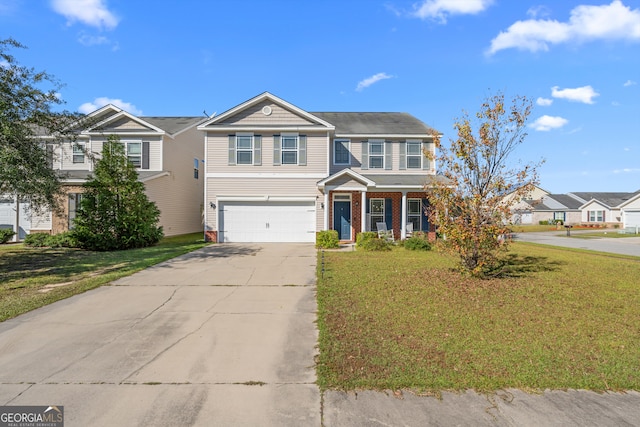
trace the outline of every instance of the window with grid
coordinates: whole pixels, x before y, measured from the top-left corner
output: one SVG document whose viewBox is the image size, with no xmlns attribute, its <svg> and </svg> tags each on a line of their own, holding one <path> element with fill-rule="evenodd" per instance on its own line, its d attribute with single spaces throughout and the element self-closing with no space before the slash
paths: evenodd
<svg viewBox="0 0 640 427">
<path fill-rule="evenodd" d="M 283 134 L 281 138 L 281 146 L 282 164 L 298 164 L 298 135 L 289 135 Z"/>
<path fill-rule="evenodd" d="M 142 142 L 126 142 L 126 152 L 128 160 L 136 167 L 139 168 L 142 166 Z"/>
<path fill-rule="evenodd" d="M 423 156 L 422 149 L 422 142 L 418 141 L 407 141 L 406 145 L 407 153 L 406 160 L 407 158 L 407 168 L 412 169 L 422 169 L 422 160 Z"/>
<path fill-rule="evenodd" d="M 589 211 L 589 222 L 604 222 L 604 211 L 602 210 L 597 210 L 593 211 Z"/>
<path fill-rule="evenodd" d="M 369 141 L 369 169 L 380 169 L 384 168 L 384 141 Z"/>
<path fill-rule="evenodd" d="M 339 165 L 349 165 L 350 161 L 349 140 L 334 140 L 334 164 Z"/>
<path fill-rule="evenodd" d="M 377 231 L 377 222 L 385 222 L 385 199 L 369 199 L 370 207 L 370 219 L 369 230 L 373 231 Z"/>
<path fill-rule="evenodd" d="M 422 203 L 421 199 L 407 199 L 407 223 L 413 224 L 413 231 L 421 231 Z"/>
<path fill-rule="evenodd" d="M 240 165 L 243 164 L 249 165 L 253 164 L 253 135 L 244 135 L 238 134 L 236 137 L 236 164 Z"/>
<path fill-rule="evenodd" d="M 77 163 L 84 163 L 85 161 L 85 145 L 86 144 L 77 142 L 73 144 L 73 150 L 72 161 L 74 164 Z"/>
</svg>

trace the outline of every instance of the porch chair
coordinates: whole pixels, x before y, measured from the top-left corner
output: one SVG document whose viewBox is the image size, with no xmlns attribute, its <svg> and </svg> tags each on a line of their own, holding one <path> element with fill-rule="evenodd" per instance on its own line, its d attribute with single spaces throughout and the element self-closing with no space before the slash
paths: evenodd
<svg viewBox="0 0 640 427">
<path fill-rule="evenodd" d="M 376 225 L 377 231 L 378 233 L 378 237 L 385 240 L 393 242 L 395 240 L 394 238 L 393 229 L 389 230 L 387 228 L 386 223 L 382 222 L 377 222 Z"/>
<path fill-rule="evenodd" d="M 413 223 L 407 223 L 406 225 L 405 238 L 407 238 L 412 237 L 413 231 Z"/>
</svg>

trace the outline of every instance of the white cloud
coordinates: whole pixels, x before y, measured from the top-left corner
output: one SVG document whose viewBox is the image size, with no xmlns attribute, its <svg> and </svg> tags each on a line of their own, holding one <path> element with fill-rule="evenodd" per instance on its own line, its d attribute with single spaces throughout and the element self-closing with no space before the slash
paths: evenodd
<svg viewBox="0 0 640 427">
<path fill-rule="evenodd" d="M 10 66 L 9 62 L 5 60 L 0 60 L 0 68 L 9 68 Z"/>
<path fill-rule="evenodd" d="M 88 114 L 108 104 L 112 104 L 126 111 L 131 114 L 136 115 L 142 115 L 142 111 L 138 109 L 132 104 L 124 101 L 120 99 L 115 99 L 104 97 L 98 97 L 92 102 L 88 102 L 81 105 L 78 109 L 78 111 L 84 114 Z"/>
<path fill-rule="evenodd" d="M 99 28 L 113 29 L 119 24 L 119 18 L 109 11 L 106 4 L 106 0 L 51 0 L 51 6 L 56 12 L 66 17 L 69 25 L 73 24 L 75 21 L 79 21 L 87 25 Z"/>
<path fill-rule="evenodd" d="M 387 74 L 383 72 L 384 73 L 378 73 L 372 76 L 361 81 L 357 84 L 356 91 L 361 91 L 379 81 L 387 79 L 393 78 L 393 76 Z"/>
<path fill-rule="evenodd" d="M 623 85 L 625 87 L 634 86 L 632 85 L 637 85 L 637 82 L 631 80 L 627 80 Z"/>
<path fill-rule="evenodd" d="M 433 19 L 446 24 L 447 15 L 475 14 L 480 13 L 489 7 L 495 0 L 423 0 L 421 4 L 414 5 L 414 9 L 411 15 L 422 19 Z"/>
<path fill-rule="evenodd" d="M 582 5 L 576 7 L 571 11 L 568 23 L 555 20 L 532 19 L 516 22 L 493 39 L 486 54 L 491 55 L 503 49 L 513 48 L 532 51 L 549 51 L 549 45 L 564 43 L 589 41 L 601 39 L 612 40 L 625 40 L 640 41 L 640 9 L 632 10 L 623 4 L 621 0 L 614 0 L 611 4 L 598 6 Z"/>
<path fill-rule="evenodd" d="M 540 106 L 550 106 L 553 102 L 553 100 L 551 99 L 546 98 L 538 97 L 536 101 L 536 104 Z"/>
<path fill-rule="evenodd" d="M 557 98 L 566 99 L 570 101 L 576 102 L 580 102 L 588 104 L 594 104 L 593 98 L 599 96 L 599 93 L 595 92 L 593 88 L 590 85 L 581 87 L 575 88 L 560 89 L 556 86 L 552 87 L 552 97 Z"/>
<path fill-rule="evenodd" d="M 110 44 L 110 42 L 108 38 L 103 36 L 93 36 L 85 34 L 81 34 L 78 39 L 78 43 L 79 42 L 85 46 L 92 46 L 97 45 Z"/>
<path fill-rule="evenodd" d="M 624 168 L 622 169 L 617 169 L 613 171 L 615 174 L 624 173 L 640 173 L 640 168 Z"/>
<path fill-rule="evenodd" d="M 527 14 L 529 16 L 533 18 L 537 18 L 543 16 L 549 16 L 550 14 L 549 8 L 543 5 L 537 5 L 539 6 L 534 6 L 528 9 Z"/>
<path fill-rule="evenodd" d="M 530 126 L 537 131 L 548 131 L 554 129 L 560 128 L 564 126 L 568 123 L 567 119 L 557 116 L 552 116 L 544 115 L 534 121 Z"/>
</svg>

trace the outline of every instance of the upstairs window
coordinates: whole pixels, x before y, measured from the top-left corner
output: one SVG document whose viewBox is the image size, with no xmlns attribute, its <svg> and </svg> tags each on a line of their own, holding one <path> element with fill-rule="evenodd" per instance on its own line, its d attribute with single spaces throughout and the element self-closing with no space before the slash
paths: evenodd
<svg viewBox="0 0 640 427">
<path fill-rule="evenodd" d="M 369 144 L 369 169 L 380 169 L 384 168 L 384 141 L 378 140 L 370 140 L 368 146 Z"/>
<path fill-rule="evenodd" d="M 406 162 L 407 160 L 407 169 L 422 169 L 422 159 L 424 156 L 422 150 L 422 141 L 407 141 L 406 145 L 407 155 Z"/>
<path fill-rule="evenodd" d="M 77 142 L 73 144 L 73 148 L 72 161 L 75 164 L 80 163 L 84 163 L 85 161 L 85 143 L 81 143 Z"/>
<path fill-rule="evenodd" d="M 236 150 L 236 164 L 241 165 L 249 165 L 253 164 L 253 135 L 240 135 L 240 134 L 236 136 L 236 144 L 237 142 Z"/>
<path fill-rule="evenodd" d="M 126 154 L 129 161 L 137 168 L 142 168 L 142 142 L 126 142 Z"/>
<path fill-rule="evenodd" d="M 349 140 L 334 140 L 334 165 L 350 165 L 350 150 L 349 146 L 350 142 Z"/>
<path fill-rule="evenodd" d="M 298 165 L 298 135 L 287 135 L 283 134 L 281 139 L 282 145 L 281 149 L 282 151 L 282 164 L 289 164 Z"/>
</svg>

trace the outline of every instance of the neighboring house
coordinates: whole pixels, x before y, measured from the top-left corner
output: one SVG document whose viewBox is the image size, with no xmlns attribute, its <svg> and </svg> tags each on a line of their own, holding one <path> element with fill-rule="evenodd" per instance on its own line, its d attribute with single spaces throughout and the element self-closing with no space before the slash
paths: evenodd
<svg viewBox="0 0 640 427">
<path fill-rule="evenodd" d="M 582 212 L 580 208 L 583 203 L 575 198 L 565 194 L 547 194 L 540 199 L 538 203 L 534 204 L 533 209 L 533 223 L 537 224 L 541 221 L 548 221 L 553 222 L 558 220 L 565 224 L 579 224 L 582 220 Z"/>
<path fill-rule="evenodd" d="M 422 151 L 435 152 L 433 137 L 437 132 L 407 113 L 389 113 L 307 112 L 269 93 L 265 92 L 201 124 L 198 129 L 205 132 L 206 181 L 205 186 L 205 234 L 208 240 L 220 242 L 315 242 L 316 231 L 336 229 L 341 241 L 354 241 L 357 233 L 376 229 L 376 224 L 384 222 L 397 238 L 403 238 L 410 223 L 414 231 L 434 232 L 425 214 L 426 201 L 425 186 L 443 177 L 437 177 L 434 162 L 424 155 Z"/>
<path fill-rule="evenodd" d="M 160 211 L 159 225 L 163 227 L 165 236 L 177 235 L 202 231 L 203 194 L 204 190 L 202 133 L 196 127 L 208 117 L 138 117 L 112 105 L 108 105 L 86 116 L 91 126 L 85 129 L 79 129 L 76 142 L 46 147 L 51 153 L 51 166 L 58 171 L 63 180 L 65 194 L 61 213 L 45 212 L 31 214 L 30 232 L 46 232 L 54 234 L 68 230 L 73 227 L 73 221 L 83 193 L 83 185 L 91 175 L 94 168 L 93 157 L 99 158 L 104 143 L 111 134 L 119 136 L 129 159 L 136 167 L 140 181 L 144 183 L 148 198 L 156 204 Z"/>
<path fill-rule="evenodd" d="M 533 212 L 536 206 L 539 202 L 541 198 L 549 194 L 547 191 L 535 185 L 534 188 L 518 201 L 511 207 L 511 223 L 516 224 L 529 224 L 533 223 Z M 503 199 L 507 202 L 511 202 L 514 198 L 514 194 L 510 193 Z"/>
<path fill-rule="evenodd" d="M 636 232 L 640 231 L 640 190 L 635 195 L 624 202 L 620 205 L 623 227 L 626 228 L 635 228 Z"/>
<path fill-rule="evenodd" d="M 634 193 L 624 192 L 575 192 L 567 194 L 575 198 L 583 203 L 580 207 L 582 212 L 581 217 L 581 223 L 587 223 L 616 224 L 622 224 L 622 217 L 621 206 L 638 194 L 638 192 Z"/>
</svg>

